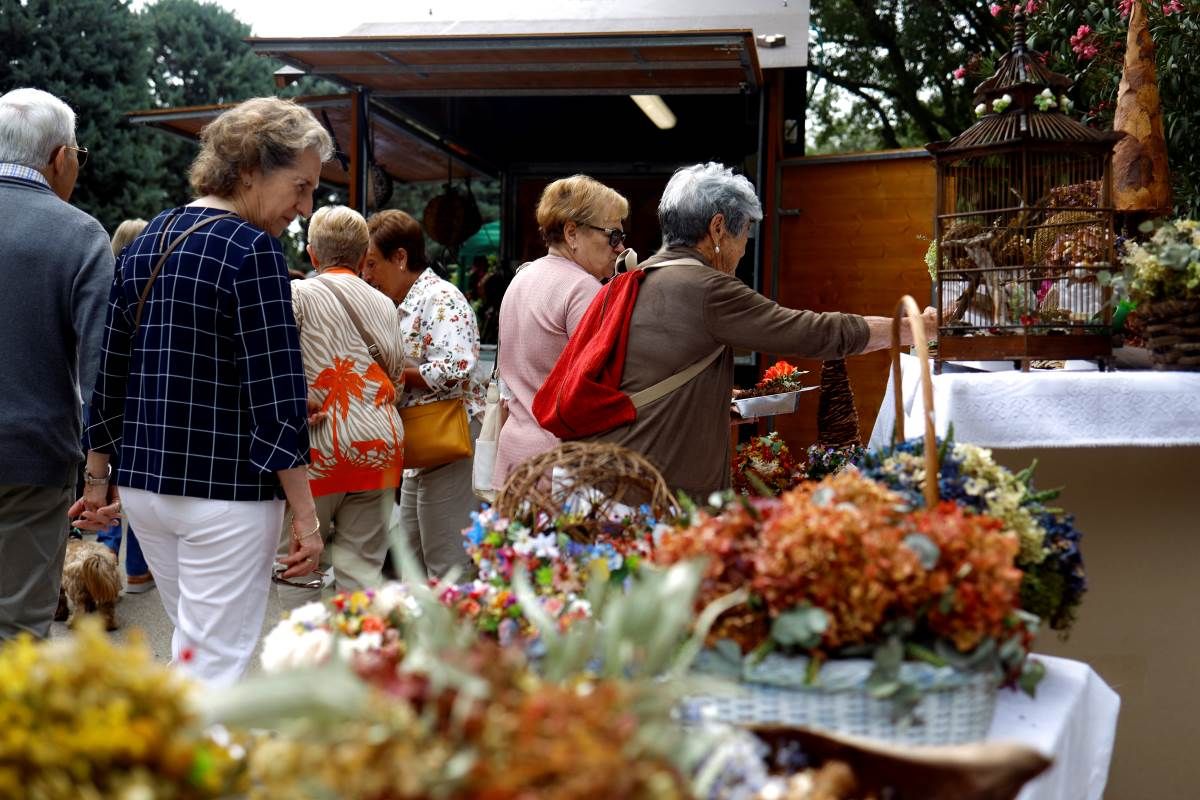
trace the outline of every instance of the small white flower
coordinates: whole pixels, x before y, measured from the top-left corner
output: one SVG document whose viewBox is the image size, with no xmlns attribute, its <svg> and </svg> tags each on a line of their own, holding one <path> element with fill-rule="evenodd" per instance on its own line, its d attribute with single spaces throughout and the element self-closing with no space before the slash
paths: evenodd
<svg viewBox="0 0 1200 800">
<path fill-rule="evenodd" d="M 580 613 L 586 616 L 590 617 L 592 613 L 590 602 L 585 599 L 577 598 L 571 601 L 568 606 L 568 613 Z"/>
<path fill-rule="evenodd" d="M 264 672 L 271 673 L 302 666 L 318 665 L 327 659 L 331 651 L 332 638 L 329 632 L 322 629 L 306 630 L 299 628 L 288 620 L 283 620 L 264 638 L 261 662 Z"/>
<path fill-rule="evenodd" d="M 528 528 L 521 527 L 510 533 L 509 538 L 512 543 L 513 550 L 518 554 L 524 556 L 529 554 L 532 550 L 534 546 L 534 542 L 530 535 L 530 532 Z"/>
<path fill-rule="evenodd" d="M 354 638 L 343 637 L 338 639 L 338 653 L 341 658 L 348 659 L 355 653 L 365 653 L 379 649 L 382 645 L 382 635 L 379 631 L 365 632 Z"/>
<path fill-rule="evenodd" d="M 311 628 L 320 626 L 329 620 L 329 611 L 323 603 L 317 601 L 305 604 L 291 611 L 288 618 L 293 624 Z"/>
<path fill-rule="evenodd" d="M 975 106 L 974 111 L 975 115 L 979 117 L 984 116 L 987 112 L 987 105 L 981 102 Z"/>
<path fill-rule="evenodd" d="M 374 610 L 382 616 L 388 616 L 398 610 L 405 616 L 419 616 L 420 606 L 412 596 L 405 584 L 393 581 L 386 584 L 376 591 L 372 603 Z"/>
<path fill-rule="evenodd" d="M 1001 113 L 1011 105 L 1012 101 L 1012 96 L 1007 93 L 992 101 L 992 110 L 997 113 Z"/>
<path fill-rule="evenodd" d="M 557 547 L 557 538 L 555 534 L 551 533 L 547 533 L 532 537 L 531 546 L 536 557 L 543 558 L 555 559 L 559 558 L 559 551 Z"/>
<path fill-rule="evenodd" d="M 724 498 L 720 492 L 712 492 L 708 499 L 708 506 L 715 508 L 721 508 L 724 504 Z"/>
</svg>

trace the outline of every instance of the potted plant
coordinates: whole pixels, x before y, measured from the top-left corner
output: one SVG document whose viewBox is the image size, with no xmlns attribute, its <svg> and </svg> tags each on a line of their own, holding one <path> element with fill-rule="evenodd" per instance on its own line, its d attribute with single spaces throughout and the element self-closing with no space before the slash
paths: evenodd
<svg viewBox="0 0 1200 800">
<path fill-rule="evenodd" d="M 1136 305 L 1137 314 L 1142 321 L 1154 368 L 1170 370 L 1200 370 L 1200 289 L 1200 222 L 1189 219 L 1143 223 L 1138 229 L 1148 237 L 1142 242 L 1130 241 L 1125 244 L 1121 259 L 1125 273 L 1115 279 L 1118 291 L 1124 291 Z"/>
</svg>

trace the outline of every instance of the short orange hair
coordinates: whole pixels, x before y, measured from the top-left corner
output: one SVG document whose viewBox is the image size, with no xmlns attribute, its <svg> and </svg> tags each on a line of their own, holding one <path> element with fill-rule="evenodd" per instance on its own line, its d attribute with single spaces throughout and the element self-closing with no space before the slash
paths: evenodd
<svg viewBox="0 0 1200 800">
<path fill-rule="evenodd" d="M 540 232 L 547 245 L 561 243 L 564 239 L 563 228 L 568 221 L 599 226 L 613 214 L 623 219 L 630 213 L 627 199 L 611 188 L 586 175 L 578 174 L 557 180 L 546 186 L 537 205 L 536 217 Z"/>
</svg>

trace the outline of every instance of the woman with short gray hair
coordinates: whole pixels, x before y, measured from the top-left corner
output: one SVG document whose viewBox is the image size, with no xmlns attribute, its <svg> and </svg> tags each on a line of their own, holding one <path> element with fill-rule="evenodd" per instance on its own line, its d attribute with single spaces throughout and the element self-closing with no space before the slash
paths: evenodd
<svg viewBox="0 0 1200 800">
<path fill-rule="evenodd" d="M 664 241 L 663 248 L 639 267 L 652 269 L 643 280 L 632 312 L 627 350 L 620 390 L 631 395 L 694 367 L 700 370 L 679 388 L 638 409 L 636 420 L 592 438 L 624 445 L 645 455 L 663 474 L 670 488 L 700 498 L 730 486 L 730 404 L 733 388 L 734 349 L 779 353 L 802 358 L 832 359 L 883 348 L 890 342 L 891 318 L 793 310 L 778 305 L 742 283 L 734 273 L 745 252 L 754 225 L 764 216 L 752 183 L 721 164 L 707 163 L 679 169 L 666 185 L 658 210 Z M 926 310 L 926 325 L 932 324 L 933 309 Z"/>
</svg>

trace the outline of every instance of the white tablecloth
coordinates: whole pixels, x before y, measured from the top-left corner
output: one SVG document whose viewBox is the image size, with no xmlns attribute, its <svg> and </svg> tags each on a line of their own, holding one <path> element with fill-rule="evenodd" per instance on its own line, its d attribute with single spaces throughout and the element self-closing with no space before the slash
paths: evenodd
<svg viewBox="0 0 1200 800">
<path fill-rule="evenodd" d="M 999 448 L 1126 446 L 1180 446 L 1200 444 L 1200 373 L 1137 371 L 1122 372 L 1064 371 L 1024 373 L 1014 370 L 1004 372 L 948 373 L 933 376 L 936 431 L 943 437 L 952 421 L 957 441 Z M 924 402 L 920 390 L 917 358 L 901 355 L 905 438 L 920 436 L 924 430 Z M 888 388 L 870 438 L 871 448 L 891 442 L 894 416 L 893 390 L 890 373 Z"/>
<path fill-rule="evenodd" d="M 1001 690 L 988 739 L 1018 741 L 1051 757 L 1055 763 L 1048 771 L 1024 787 L 1017 800 L 1101 800 L 1113 752 L 1120 698 L 1087 664 L 1072 660 L 1036 655 L 1048 670 L 1033 699 L 1015 690 Z"/>
</svg>

